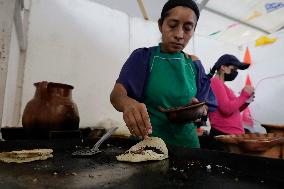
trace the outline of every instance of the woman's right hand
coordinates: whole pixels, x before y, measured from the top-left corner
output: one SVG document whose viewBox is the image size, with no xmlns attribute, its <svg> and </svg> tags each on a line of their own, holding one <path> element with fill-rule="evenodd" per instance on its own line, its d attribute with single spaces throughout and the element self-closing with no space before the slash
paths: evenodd
<svg viewBox="0 0 284 189">
<path fill-rule="evenodd" d="M 152 134 L 152 128 L 147 110 L 147 109 L 145 105 L 146 104 L 140 103 L 127 95 L 127 92 L 125 88 L 122 84 L 118 83 L 116 83 L 112 92 L 110 96 L 110 100 L 112 104 L 118 111 L 123 112 L 123 118 L 131 134 L 135 136 L 140 136 L 144 138 L 148 138 L 148 134 Z"/>
<path fill-rule="evenodd" d="M 255 90 L 254 87 L 250 86 L 251 85 L 246 85 L 243 90 L 249 94 L 249 95 L 253 95 Z"/>
<path fill-rule="evenodd" d="M 124 107 L 123 112 L 123 118 L 131 134 L 135 136 L 142 136 L 143 138 L 147 138 L 149 133 L 150 135 L 152 132 L 152 127 L 151 125 L 149 116 L 145 104 L 137 102 L 138 101 L 133 100 Z"/>
</svg>

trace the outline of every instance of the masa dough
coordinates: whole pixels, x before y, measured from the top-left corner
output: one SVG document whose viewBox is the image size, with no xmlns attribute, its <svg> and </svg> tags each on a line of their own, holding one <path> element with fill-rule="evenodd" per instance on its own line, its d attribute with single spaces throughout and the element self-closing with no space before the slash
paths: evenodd
<svg viewBox="0 0 284 189">
<path fill-rule="evenodd" d="M 32 150 L 24 150 L 18 151 L 4 152 L 0 153 L 0 161 L 2 161 L 8 163 L 14 162 L 17 163 L 22 163 L 34 161 L 39 160 L 45 160 L 54 156 L 52 154 L 53 150 L 51 149 L 34 149 Z"/>
<path fill-rule="evenodd" d="M 131 148 L 124 153 L 116 157 L 118 161 L 137 162 L 147 161 L 152 160 L 162 160 L 168 158 L 168 150 L 164 141 L 161 139 L 157 137 L 151 137 L 149 138 L 144 140 L 131 147 Z"/>
</svg>

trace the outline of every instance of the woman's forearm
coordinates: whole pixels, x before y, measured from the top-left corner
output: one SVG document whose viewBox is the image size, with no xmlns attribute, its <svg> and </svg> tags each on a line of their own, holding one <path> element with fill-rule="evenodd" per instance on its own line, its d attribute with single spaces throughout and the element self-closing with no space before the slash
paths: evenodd
<svg viewBox="0 0 284 189">
<path fill-rule="evenodd" d="M 135 100 L 129 97 L 128 98 L 127 92 L 123 85 L 118 83 L 116 83 L 112 91 L 110 96 L 110 100 L 115 109 L 121 112 L 123 112 L 125 108 L 128 104 L 133 103 Z"/>
</svg>

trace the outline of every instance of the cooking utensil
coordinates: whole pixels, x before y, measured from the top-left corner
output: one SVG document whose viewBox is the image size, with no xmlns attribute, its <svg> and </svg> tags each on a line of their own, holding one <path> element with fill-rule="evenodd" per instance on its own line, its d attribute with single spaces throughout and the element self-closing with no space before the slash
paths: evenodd
<svg viewBox="0 0 284 189">
<path fill-rule="evenodd" d="M 166 113 L 167 116 L 169 120 L 170 121 L 174 123 L 181 124 L 194 121 L 201 118 L 204 114 L 204 110 L 203 107 L 205 104 L 205 102 L 197 102 L 199 103 L 195 103 L 184 106 L 176 107 L 177 108 L 164 109 L 163 107 L 159 107 L 159 110 L 162 112 Z"/>
<path fill-rule="evenodd" d="M 97 142 L 91 149 L 85 149 L 76 151 L 71 154 L 74 156 L 91 156 L 101 152 L 99 149 L 100 145 L 114 133 L 118 128 L 119 127 L 114 127 L 110 129 L 107 133 L 102 136 L 102 138 L 98 141 Z"/>
</svg>

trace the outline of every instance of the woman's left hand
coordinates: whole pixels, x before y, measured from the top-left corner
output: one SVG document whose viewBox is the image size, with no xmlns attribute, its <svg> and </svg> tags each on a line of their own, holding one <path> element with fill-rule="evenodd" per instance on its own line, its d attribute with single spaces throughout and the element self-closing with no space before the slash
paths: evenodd
<svg viewBox="0 0 284 189">
<path fill-rule="evenodd" d="M 209 106 L 205 105 L 203 107 L 203 116 L 207 116 L 208 112 L 208 107 Z"/>
</svg>

